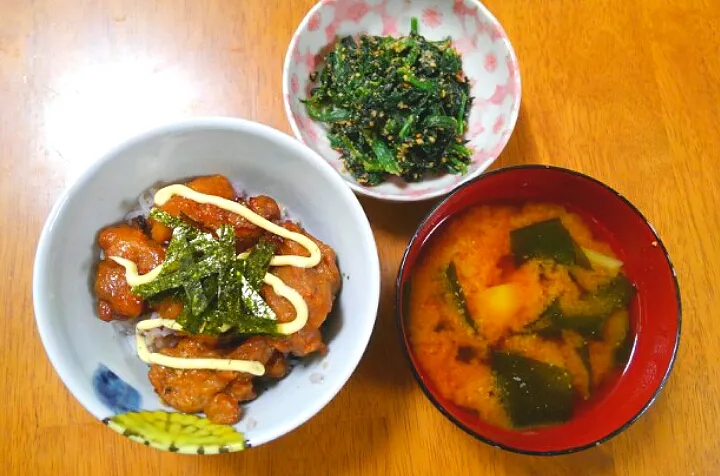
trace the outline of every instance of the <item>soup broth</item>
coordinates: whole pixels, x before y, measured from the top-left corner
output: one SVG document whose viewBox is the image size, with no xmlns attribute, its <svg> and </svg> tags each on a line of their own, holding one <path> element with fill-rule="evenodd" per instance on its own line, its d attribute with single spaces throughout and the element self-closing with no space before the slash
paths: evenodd
<svg viewBox="0 0 720 476">
<path fill-rule="evenodd" d="M 436 231 L 412 274 L 412 290 L 406 309 L 410 345 L 418 362 L 443 397 L 462 407 L 476 411 L 486 422 L 508 428 L 524 428 L 557 424 L 567 421 L 626 365 L 632 346 L 629 305 L 636 291 L 609 244 L 595 236 L 583 218 L 556 204 L 532 203 L 521 206 L 482 205 L 470 208 Z"/>
</svg>

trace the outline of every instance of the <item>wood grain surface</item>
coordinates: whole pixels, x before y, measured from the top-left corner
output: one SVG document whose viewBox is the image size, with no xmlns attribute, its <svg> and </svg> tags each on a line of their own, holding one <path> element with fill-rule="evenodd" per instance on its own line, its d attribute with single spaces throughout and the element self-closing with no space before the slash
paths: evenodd
<svg viewBox="0 0 720 476">
<path fill-rule="evenodd" d="M 608 443 L 583 453 L 553 458 L 526 457 L 492 449 L 455 428 L 427 400 L 415 384 L 401 352 L 393 315 L 394 278 L 402 251 L 415 226 L 432 204 L 398 205 L 361 200 L 373 225 L 382 262 L 383 290 L 376 329 L 360 367 L 338 396 L 311 421 L 279 440 L 247 452 L 210 457 L 192 457 L 156 452 L 108 431 L 75 401 L 49 365 L 34 325 L 31 290 L 32 264 L 40 228 L 62 189 L 109 146 L 135 132 L 166 120 L 196 115 L 235 115 L 261 121 L 289 133 L 282 104 L 281 84 L 283 55 L 294 29 L 313 4 L 313 0 L 0 0 L 0 265 L 4 271 L 0 280 L 0 461 L 12 475 L 264 475 L 486 474 L 511 475 L 711 475 L 720 468 L 720 290 L 720 211 L 720 2 L 713 0 L 487 0 L 487 5 L 505 26 L 522 66 L 523 102 L 517 129 L 497 164 L 546 163 L 573 168 L 604 181 L 627 196 L 647 215 L 663 238 L 677 267 L 684 307 L 682 344 L 673 376 L 652 409 L 637 423 Z"/>
</svg>

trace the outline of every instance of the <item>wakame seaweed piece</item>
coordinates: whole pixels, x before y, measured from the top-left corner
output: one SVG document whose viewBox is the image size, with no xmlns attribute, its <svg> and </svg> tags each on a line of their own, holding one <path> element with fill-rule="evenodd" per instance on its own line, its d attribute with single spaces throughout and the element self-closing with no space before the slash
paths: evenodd
<svg viewBox="0 0 720 476">
<path fill-rule="evenodd" d="M 563 315 L 563 325 L 567 328 L 574 328 L 587 336 L 598 337 L 607 318 L 616 311 L 627 308 L 635 294 L 636 290 L 633 285 L 623 273 L 619 273 L 606 285 L 599 287 L 596 291 L 587 293 L 574 303 L 563 305 L 562 309 Z"/>
<path fill-rule="evenodd" d="M 558 325 L 563 329 L 572 330 L 587 338 L 597 339 L 601 335 L 604 322 L 606 321 L 607 315 L 600 314 L 598 315 L 577 315 L 571 316 L 563 315 Z"/>
<path fill-rule="evenodd" d="M 525 332 L 536 333 L 544 337 L 551 338 L 558 337 L 562 329 L 561 323 L 562 321 L 562 312 L 558 300 L 556 299 L 546 308 L 536 320 L 531 322 L 524 327 Z"/>
<path fill-rule="evenodd" d="M 599 288 L 593 293 L 587 293 L 571 306 L 563 306 L 560 299 L 555 299 L 543 312 L 538 319 L 525 326 L 524 331 L 535 333 L 548 338 L 557 337 L 560 331 L 565 330 L 575 331 L 587 338 L 598 339 L 602 337 L 602 333 L 607 319 L 616 311 L 627 308 L 636 291 L 634 287 L 624 274 L 620 273 L 606 285 Z"/>
<path fill-rule="evenodd" d="M 559 218 L 554 218 L 510 231 L 511 250 L 517 267 L 531 259 L 550 259 L 560 264 L 567 265 L 589 266 L 589 261 L 582 250 L 575 242 Z"/>
<path fill-rule="evenodd" d="M 605 302 L 610 309 L 608 312 L 627 307 L 637 292 L 634 286 L 624 273 L 619 273 L 607 284 L 599 288 L 594 294 L 595 297 Z"/>
<path fill-rule="evenodd" d="M 628 311 L 623 309 L 617 311 L 610 315 L 606 321 L 604 331 L 604 340 L 614 348 L 614 357 L 616 366 L 624 366 L 628 361 L 633 348 L 634 340 L 630 331 L 630 320 Z"/>
<path fill-rule="evenodd" d="M 608 314 L 575 314 L 569 315 L 563 309 L 560 303 L 560 300 L 556 299 L 548 306 L 539 319 L 530 324 L 527 329 L 540 335 L 547 338 L 557 338 L 562 330 L 569 330 L 574 331 L 586 338 L 599 338 L 602 332 L 603 326 Z"/>
<path fill-rule="evenodd" d="M 582 364 L 582 375 L 574 374 L 581 369 L 576 369 L 571 360 L 568 360 L 566 355 L 566 366 L 573 379 L 580 378 L 583 380 L 582 384 L 582 389 L 580 389 L 581 396 L 585 399 L 589 398 L 593 389 L 592 372 L 588 342 L 583 336 L 575 332 L 564 330 L 562 334 L 563 343 L 574 352 Z"/>
<path fill-rule="evenodd" d="M 247 258 L 244 263 L 244 273 L 250 286 L 254 289 L 259 290 L 269 266 L 275 251 L 275 245 L 271 242 L 262 238 L 251 250 Z"/>
<path fill-rule="evenodd" d="M 591 364 L 588 344 L 586 340 L 583 340 L 581 344 L 575 348 L 580 356 L 580 357 L 587 372 L 588 378 L 588 382 L 589 392 L 593 392 L 594 386 L 592 375 L 592 368 Z"/>
<path fill-rule="evenodd" d="M 533 427 L 569 421 L 573 414 L 573 391 L 571 377 L 566 369 L 516 354 L 505 352 L 493 352 L 492 357 L 492 369 L 496 378 L 501 395 L 503 405 L 513 426 L 517 428 Z"/>
<path fill-rule="evenodd" d="M 534 333 L 546 338 L 558 338 L 563 330 L 572 330 L 587 338 L 597 338 L 601 334 L 606 315 L 601 314 L 597 315 L 576 315 L 570 316 L 566 315 L 560 304 L 560 299 L 555 299 L 543 312 L 536 320 L 531 322 L 524 327 L 525 333 Z"/>
<path fill-rule="evenodd" d="M 458 278 L 455 262 L 451 261 L 446 268 L 445 275 L 451 297 L 464 323 L 475 332 L 477 332 L 477 326 L 470 314 L 464 292 Z"/>
</svg>

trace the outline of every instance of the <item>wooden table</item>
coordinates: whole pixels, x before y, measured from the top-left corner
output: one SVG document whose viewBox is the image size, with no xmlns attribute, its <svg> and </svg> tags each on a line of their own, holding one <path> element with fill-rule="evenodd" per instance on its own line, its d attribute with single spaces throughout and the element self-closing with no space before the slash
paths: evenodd
<svg viewBox="0 0 720 476">
<path fill-rule="evenodd" d="M 74 400 L 51 368 L 35 330 L 31 297 L 31 270 L 38 233 L 54 201 L 75 176 L 110 145 L 137 131 L 164 121 L 192 115 L 227 115 L 247 117 L 289 132 L 281 96 L 282 61 L 290 36 L 314 0 L 161 1 L 133 0 L 3 0 L 0 4 L 0 264 L 4 270 L 0 288 L 0 430 L 0 462 L 14 475 L 343 474 L 537 474 L 708 475 L 720 472 L 720 292 L 720 242 L 720 53 L 720 3 L 713 0 L 487 0 L 487 4 L 505 26 L 520 58 L 524 101 L 515 133 L 496 166 L 538 162 L 569 167 L 593 175 L 625 194 L 653 221 L 675 261 L 682 289 L 684 313 L 682 344 L 674 374 L 652 409 L 637 423 L 609 443 L 583 453 L 555 458 L 524 457 L 489 448 L 456 428 L 429 403 L 414 382 L 400 349 L 393 313 L 394 278 L 402 250 L 417 223 L 432 204 L 395 205 L 362 199 L 377 236 L 384 283 L 376 330 L 363 361 L 346 387 L 316 418 L 279 440 L 244 453 L 209 457 L 186 457 L 149 450 L 107 430 Z"/>
</svg>

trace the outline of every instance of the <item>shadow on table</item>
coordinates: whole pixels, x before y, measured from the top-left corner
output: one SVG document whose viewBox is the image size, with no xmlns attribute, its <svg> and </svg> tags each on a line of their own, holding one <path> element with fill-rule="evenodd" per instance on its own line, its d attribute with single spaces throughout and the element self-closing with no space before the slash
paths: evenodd
<svg viewBox="0 0 720 476">
<path fill-rule="evenodd" d="M 534 140 L 530 124 L 527 118 L 527 114 L 525 109 L 521 106 L 516 126 L 505 148 L 498 158 L 487 170 L 490 171 L 506 167 L 525 164 L 536 163 L 544 163 L 538 156 L 538 152 Z"/>
<path fill-rule="evenodd" d="M 672 410 L 668 399 L 663 391 L 649 411 L 636 422 L 618 435 L 598 446 L 572 454 L 549 457 L 545 456 L 528 456 L 494 449 L 479 441 L 473 441 L 472 437 L 467 438 L 467 444 L 459 451 L 471 451 L 478 452 L 483 460 L 490 460 L 499 474 L 511 474 L 521 476 L 539 476 L 543 475 L 564 476 L 618 474 L 630 474 L 632 468 L 636 466 L 635 456 L 673 446 L 678 435 L 670 431 L 659 431 L 659 426 L 667 426 L 667 416 Z"/>
<path fill-rule="evenodd" d="M 384 202 L 363 197 L 360 201 L 372 225 L 378 247 L 381 267 L 381 291 L 380 300 L 375 328 L 365 355 L 356 372 L 355 378 L 363 385 L 379 385 L 404 393 L 413 389 L 413 378 L 401 345 L 399 332 L 395 318 L 395 279 L 405 246 L 421 221 L 435 204 L 437 200 L 413 203 L 400 203 Z"/>
</svg>

